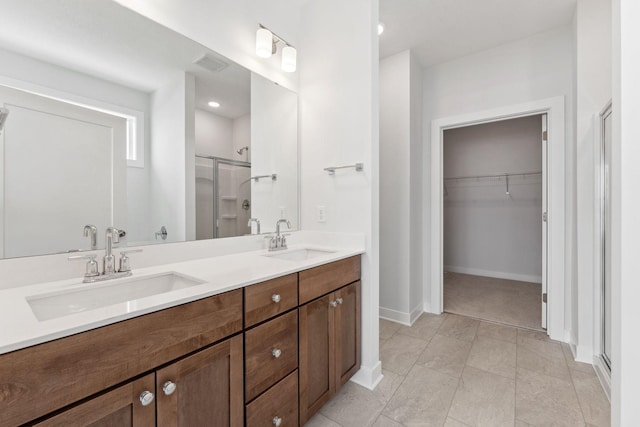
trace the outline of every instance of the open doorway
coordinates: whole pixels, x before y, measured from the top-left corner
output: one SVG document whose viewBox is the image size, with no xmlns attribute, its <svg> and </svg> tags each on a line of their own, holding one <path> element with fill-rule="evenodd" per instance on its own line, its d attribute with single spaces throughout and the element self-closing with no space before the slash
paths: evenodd
<svg viewBox="0 0 640 427">
<path fill-rule="evenodd" d="M 443 295 L 444 311 L 495 322 L 537 330 L 546 329 L 546 227 L 544 221 L 546 206 L 546 152 L 545 145 L 547 114 L 533 115 L 443 130 Z"/>
</svg>

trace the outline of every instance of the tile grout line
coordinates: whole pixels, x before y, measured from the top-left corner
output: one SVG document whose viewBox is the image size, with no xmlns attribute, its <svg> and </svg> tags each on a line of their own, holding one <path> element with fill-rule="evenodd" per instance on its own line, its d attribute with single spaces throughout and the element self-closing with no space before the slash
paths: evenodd
<svg viewBox="0 0 640 427">
<path fill-rule="evenodd" d="M 574 381 L 574 376 L 572 370 L 569 366 L 569 363 L 567 359 L 567 355 L 564 349 L 561 349 L 563 354 L 565 363 L 569 372 L 569 376 L 571 380 L 572 389 L 573 389 L 580 408 L 581 414 L 584 422 L 587 423 L 586 420 L 585 411 L 583 407 L 582 403 L 579 397 Z"/>
<path fill-rule="evenodd" d="M 471 347 L 467 356 L 464 363 L 463 369 L 458 379 L 458 383 L 455 390 L 445 417 L 445 424 L 448 417 L 449 419 L 452 405 L 459 388 L 463 382 L 462 378 L 464 373 L 465 368 L 468 366 L 467 364 L 470 357 L 473 346 L 477 339 L 478 330 L 480 325 L 480 323 L 478 320 L 478 324 L 475 329 L 475 332 Z M 456 419 L 452 417 L 451 417 L 451 418 Z M 467 423 L 462 423 L 465 424 Z"/>
</svg>

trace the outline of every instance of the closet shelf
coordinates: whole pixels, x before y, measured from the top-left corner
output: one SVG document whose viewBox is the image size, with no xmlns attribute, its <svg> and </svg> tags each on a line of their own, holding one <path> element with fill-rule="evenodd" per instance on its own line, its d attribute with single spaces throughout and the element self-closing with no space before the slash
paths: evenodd
<svg viewBox="0 0 640 427">
<path fill-rule="evenodd" d="M 513 177 L 525 177 L 529 176 L 542 175 L 541 171 L 536 172 L 530 172 L 508 173 L 488 175 L 465 176 L 461 176 L 445 177 L 444 179 L 445 181 L 452 180 L 466 180 L 473 179 L 477 180 L 484 179 L 491 179 Z"/>
<path fill-rule="evenodd" d="M 509 178 L 514 177 L 518 177 L 525 178 L 531 176 L 535 176 L 542 175 L 542 170 L 537 172 L 528 172 L 510 173 L 487 175 L 466 176 L 448 177 L 444 177 L 443 182 L 444 195 L 448 197 L 447 181 L 453 181 L 457 182 L 467 180 L 473 180 L 478 181 L 482 179 L 496 179 L 500 181 L 504 178 L 506 190 L 506 195 L 510 195 L 509 182 Z"/>
</svg>

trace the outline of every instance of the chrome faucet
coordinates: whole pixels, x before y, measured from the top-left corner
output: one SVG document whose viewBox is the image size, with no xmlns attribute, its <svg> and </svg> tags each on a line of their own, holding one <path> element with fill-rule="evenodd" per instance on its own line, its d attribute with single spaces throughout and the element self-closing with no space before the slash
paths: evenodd
<svg viewBox="0 0 640 427">
<path fill-rule="evenodd" d="M 257 233 L 259 236 L 260 232 L 260 221 L 256 218 L 250 218 L 248 222 L 248 227 L 251 227 L 252 222 L 255 222 L 257 226 Z"/>
<path fill-rule="evenodd" d="M 288 249 L 287 248 L 286 236 L 281 234 L 280 229 L 280 224 L 285 223 L 290 230 L 291 224 L 289 220 L 283 219 L 279 219 L 276 224 L 276 235 L 271 238 L 269 247 L 269 251 L 275 251 Z"/>
<path fill-rule="evenodd" d="M 115 265 L 115 258 L 112 253 L 112 249 L 113 243 L 119 243 L 120 230 L 116 228 L 112 227 L 107 227 L 105 234 L 105 255 L 103 258 L 103 274 L 106 275 L 113 274 L 116 272 Z"/>
<path fill-rule="evenodd" d="M 115 257 L 113 254 L 113 243 L 119 243 L 120 237 L 126 236 L 126 232 L 113 227 L 107 227 L 105 234 L 105 254 L 103 258 L 103 270 L 100 274 L 98 264 L 96 261 L 97 254 L 91 254 L 69 257 L 68 260 L 88 260 L 83 282 L 86 283 L 92 283 L 110 279 L 125 277 L 132 275 L 128 254 L 142 251 L 141 249 L 122 251 L 120 253 L 119 268 L 116 269 Z M 88 224 L 85 228 L 85 233 L 94 232 L 95 227 Z"/>
<path fill-rule="evenodd" d="M 93 250 L 97 249 L 97 229 L 96 225 L 88 224 L 84 226 L 83 233 L 84 237 L 89 237 L 90 235 L 91 241 L 91 250 Z"/>
</svg>

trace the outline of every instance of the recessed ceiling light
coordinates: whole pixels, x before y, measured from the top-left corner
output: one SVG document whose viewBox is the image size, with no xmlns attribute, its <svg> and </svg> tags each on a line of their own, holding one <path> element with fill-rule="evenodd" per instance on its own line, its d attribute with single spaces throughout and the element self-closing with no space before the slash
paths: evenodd
<svg viewBox="0 0 640 427">
<path fill-rule="evenodd" d="M 220 103 L 214 101 L 210 101 L 209 103 L 208 101 L 208 105 L 213 108 L 217 108 L 220 107 Z"/>
<path fill-rule="evenodd" d="M 383 23 L 381 21 L 378 25 L 377 29 L 378 31 L 378 35 L 381 35 L 384 31 L 385 27 Z"/>
</svg>

